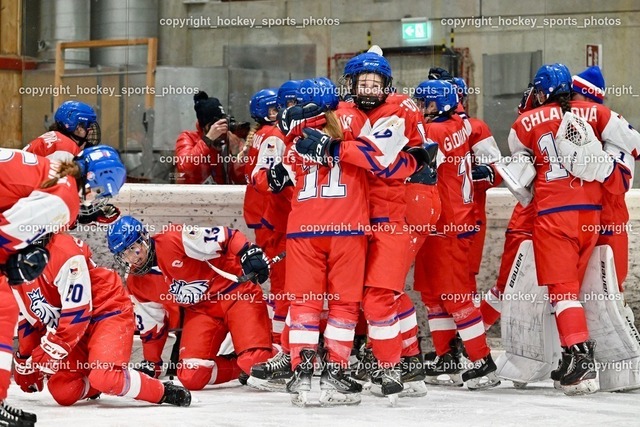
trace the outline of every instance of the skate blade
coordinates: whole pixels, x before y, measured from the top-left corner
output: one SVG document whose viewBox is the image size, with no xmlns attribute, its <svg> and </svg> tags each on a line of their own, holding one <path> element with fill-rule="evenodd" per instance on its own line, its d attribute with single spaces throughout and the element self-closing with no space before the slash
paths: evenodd
<svg viewBox="0 0 640 427">
<path fill-rule="evenodd" d="M 427 376 L 424 381 L 426 384 L 442 386 L 455 387 L 459 387 L 463 386 L 463 382 L 460 374 L 443 374 L 436 376 Z"/>
<path fill-rule="evenodd" d="M 482 390 L 495 387 L 501 384 L 500 379 L 496 376 L 494 372 L 491 372 L 485 376 L 477 378 L 473 378 L 467 381 L 467 388 L 474 391 L 478 390 Z"/>
<path fill-rule="evenodd" d="M 561 384 L 561 389 L 565 395 L 571 396 L 593 394 L 599 390 L 599 383 L 597 379 L 587 379 L 589 380 L 584 380 L 577 384 L 573 385 L 563 386 Z"/>
<path fill-rule="evenodd" d="M 391 394 L 386 396 L 389 401 L 391 406 L 394 407 L 396 407 L 398 403 L 399 398 L 399 394 Z"/>
<path fill-rule="evenodd" d="M 272 392 L 287 393 L 286 386 L 286 380 L 265 380 L 257 378 L 250 376 L 246 384 L 253 388 L 258 390 Z"/>
<path fill-rule="evenodd" d="M 427 389 L 426 385 L 424 381 L 413 381 L 409 382 L 405 382 L 403 391 L 399 393 L 399 397 L 403 398 L 405 397 L 414 398 L 419 397 L 423 397 L 427 395 Z"/>
<path fill-rule="evenodd" d="M 308 396 L 308 392 L 306 391 L 300 391 L 297 393 L 295 393 L 291 395 L 291 403 L 296 406 L 301 407 L 306 407 L 309 403 Z"/>
<path fill-rule="evenodd" d="M 319 400 L 320 405 L 324 407 L 335 406 L 348 406 L 357 405 L 361 403 L 361 397 L 360 393 L 343 394 L 336 390 L 322 390 Z"/>
</svg>

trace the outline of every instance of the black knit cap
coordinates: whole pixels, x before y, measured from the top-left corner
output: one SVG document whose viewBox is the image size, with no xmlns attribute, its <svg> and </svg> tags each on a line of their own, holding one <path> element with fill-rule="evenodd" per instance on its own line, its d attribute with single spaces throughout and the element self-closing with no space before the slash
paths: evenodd
<svg viewBox="0 0 640 427">
<path fill-rule="evenodd" d="M 207 93 L 203 91 L 200 91 L 194 95 L 194 109 L 196 112 L 197 119 L 199 124 L 202 129 L 207 125 L 226 117 L 226 115 L 219 100 L 214 97 L 209 97 Z"/>
</svg>

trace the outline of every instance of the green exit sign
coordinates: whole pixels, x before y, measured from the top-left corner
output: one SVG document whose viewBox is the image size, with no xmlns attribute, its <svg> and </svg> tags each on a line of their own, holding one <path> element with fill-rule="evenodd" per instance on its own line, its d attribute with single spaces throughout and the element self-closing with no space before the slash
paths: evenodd
<svg viewBox="0 0 640 427">
<path fill-rule="evenodd" d="M 427 41 L 430 37 L 430 31 L 426 18 L 412 18 L 408 19 L 402 19 L 402 39 L 405 41 Z"/>
</svg>

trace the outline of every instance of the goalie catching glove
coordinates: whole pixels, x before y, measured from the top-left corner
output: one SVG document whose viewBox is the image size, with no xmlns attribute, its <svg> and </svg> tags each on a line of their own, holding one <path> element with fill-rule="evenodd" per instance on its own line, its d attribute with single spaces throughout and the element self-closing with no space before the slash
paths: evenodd
<svg viewBox="0 0 640 427">
<path fill-rule="evenodd" d="M 328 135 L 321 132 L 315 129 L 305 128 L 303 130 L 304 137 L 297 140 L 295 144 L 295 150 L 306 160 L 325 166 L 332 166 L 335 161 L 333 153 L 342 141 L 334 139 Z"/>
<path fill-rule="evenodd" d="M 269 261 L 261 248 L 256 245 L 250 244 L 246 244 L 242 250 L 238 253 L 244 274 L 248 274 L 255 273 L 255 277 L 251 280 L 257 284 L 263 284 L 269 277 Z"/>
<path fill-rule="evenodd" d="M 560 161 L 565 168 L 574 176 L 588 182 L 595 181 L 603 183 L 612 173 L 615 165 L 614 159 L 604 150 L 602 142 L 596 137 L 591 126 L 582 118 L 568 111 L 564 116 L 555 138 L 556 145 Z"/>
<path fill-rule="evenodd" d="M 17 285 L 26 282 L 32 281 L 39 277 L 45 268 L 49 260 L 49 254 L 48 250 L 42 247 L 34 245 L 30 245 L 23 249 L 19 252 L 11 255 L 4 266 L 3 269 L 8 279 L 9 285 Z"/>
<path fill-rule="evenodd" d="M 279 113 L 277 119 L 279 128 L 285 136 L 301 136 L 304 127 L 319 128 L 326 124 L 326 119 L 323 108 L 313 103 L 309 103 L 303 106 L 296 105 L 283 110 Z"/>
</svg>

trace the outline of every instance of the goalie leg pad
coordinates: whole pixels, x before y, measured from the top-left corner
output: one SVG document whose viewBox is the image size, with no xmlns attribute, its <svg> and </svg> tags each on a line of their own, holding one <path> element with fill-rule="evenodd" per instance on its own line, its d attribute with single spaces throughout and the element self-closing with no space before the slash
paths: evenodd
<svg viewBox="0 0 640 427">
<path fill-rule="evenodd" d="M 546 379 L 555 367 L 560 356 L 559 338 L 552 308 L 548 301 L 547 287 L 538 286 L 534 261 L 532 240 L 522 242 L 515 258 L 503 296 L 501 330 L 505 354 L 500 356 L 497 361 L 497 375 L 508 380 L 524 383 L 534 382 Z"/>
<path fill-rule="evenodd" d="M 591 338 L 596 341 L 595 358 L 599 371 L 601 391 L 624 391 L 640 388 L 640 335 L 634 324 L 633 313 L 629 307 L 625 305 L 623 296 L 619 291 L 617 281 L 613 252 L 609 246 L 597 246 L 594 250 L 591 257 L 583 280 L 580 297 L 583 303 Z"/>
</svg>

